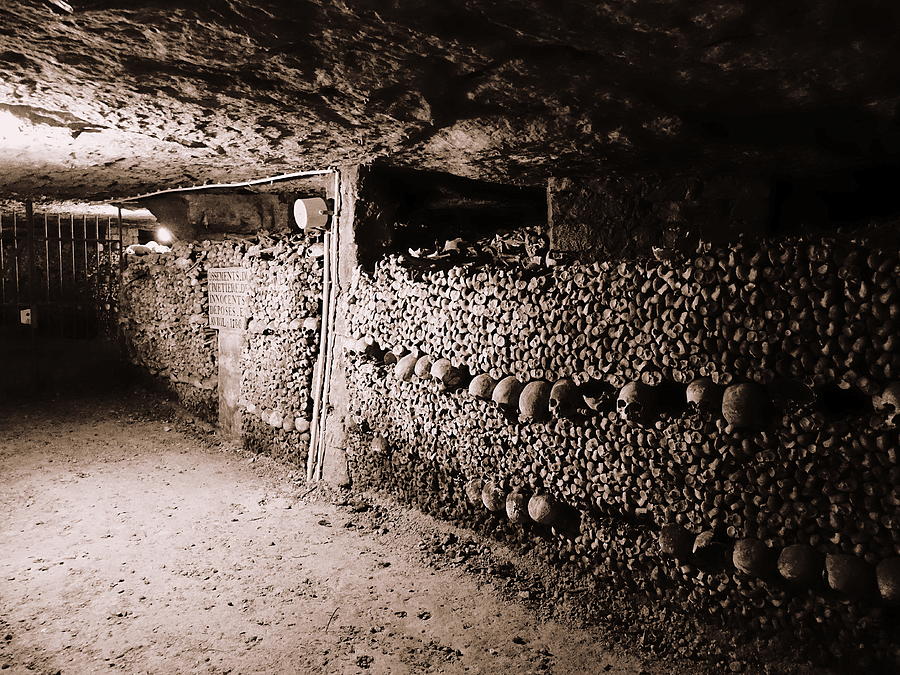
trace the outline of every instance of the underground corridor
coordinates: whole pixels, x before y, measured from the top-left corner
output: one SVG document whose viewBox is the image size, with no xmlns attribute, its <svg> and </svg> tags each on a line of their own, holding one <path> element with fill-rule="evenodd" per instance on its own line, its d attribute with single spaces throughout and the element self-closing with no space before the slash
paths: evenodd
<svg viewBox="0 0 900 675">
<path fill-rule="evenodd" d="M 2 425 L 2 607 L 0 660 L 14 672 L 322 672 L 480 672 L 516 668 L 531 672 L 664 672 L 605 639 L 600 628 L 574 628 L 539 608 L 546 598 L 578 617 L 578 605 L 564 606 L 566 594 L 544 578 L 507 548 L 493 547 L 473 534 L 377 500 L 311 488 L 297 469 L 253 453 L 242 453 L 216 439 L 213 428 L 159 400 L 150 413 L 125 393 L 127 402 L 112 397 L 60 402 L 52 414 L 31 406 L 16 407 L 16 423 Z"/>
<path fill-rule="evenodd" d="M 634 2 L 267 0 L 131 2 L 112 0 L 12 0 L 0 6 L 0 670 L 13 673 L 490 673 L 895 673 L 900 669 L 900 51 L 894 35 L 900 8 L 877 0 Z"/>
</svg>

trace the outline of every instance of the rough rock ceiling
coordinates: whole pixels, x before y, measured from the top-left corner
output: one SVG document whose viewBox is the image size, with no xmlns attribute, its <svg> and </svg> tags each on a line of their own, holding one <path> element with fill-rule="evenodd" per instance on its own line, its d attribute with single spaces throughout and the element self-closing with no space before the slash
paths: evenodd
<svg viewBox="0 0 900 675">
<path fill-rule="evenodd" d="M 548 176 L 650 167 L 773 172 L 877 163 L 900 155 L 900 40 L 900 3 L 868 0 L 796 0 L 788 2 L 685 0 L 502 0 L 259 0 L 166 1 L 70 0 L 71 14 L 59 0 L 4 0 L 0 12 L 0 195 L 106 198 L 190 183 L 241 179 L 383 157 L 394 163 L 446 170 L 468 177 L 537 184 Z"/>
</svg>

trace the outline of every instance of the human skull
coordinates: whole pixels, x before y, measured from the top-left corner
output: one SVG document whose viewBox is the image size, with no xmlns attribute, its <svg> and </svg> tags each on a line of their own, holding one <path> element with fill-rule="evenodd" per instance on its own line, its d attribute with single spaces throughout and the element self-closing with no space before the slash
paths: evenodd
<svg viewBox="0 0 900 675">
<path fill-rule="evenodd" d="M 823 563 L 820 554 L 811 547 L 805 544 L 793 544 L 782 549 L 777 560 L 777 568 L 780 575 L 789 582 L 812 584 L 816 579 L 820 577 Z"/>
<path fill-rule="evenodd" d="M 465 493 L 471 504 L 482 504 L 482 498 L 483 482 L 479 479 L 471 479 L 465 485 Z"/>
<path fill-rule="evenodd" d="M 654 415 L 656 406 L 656 397 L 654 388 L 640 381 L 634 381 L 626 384 L 619 392 L 617 398 L 617 409 L 620 416 L 624 419 L 641 422 L 647 421 Z"/>
<path fill-rule="evenodd" d="M 853 555 L 845 554 L 827 554 L 825 560 L 826 577 L 829 587 L 849 597 L 862 597 L 870 594 L 871 590 L 875 586 L 874 571 L 866 561 Z"/>
<path fill-rule="evenodd" d="M 763 426 L 765 420 L 768 401 L 765 391 L 760 385 L 753 383 L 731 385 L 726 388 L 722 399 L 722 412 L 725 419 L 729 424 L 735 427 L 752 428 Z"/>
<path fill-rule="evenodd" d="M 515 376 L 508 376 L 500 381 L 493 390 L 492 396 L 492 400 L 501 406 L 509 408 L 517 406 L 519 397 L 524 386 Z"/>
<path fill-rule="evenodd" d="M 568 417 L 574 414 L 577 410 L 579 405 L 578 388 L 571 379 L 565 378 L 555 382 L 550 391 L 549 409 L 552 414 L 557 417 Z"/>
<path fill-rule="evenodd" d="M 662 527 L 659 536 L 659 545 L 661 553 L 683 560 L 688 558 L 693 548 L 694 538 L 692 534 L 678 524 L 669 524 Z"/>
<path fill-rule="evenodd" d="M 475 376 L 471 381 L 468 388 L 469 395 L 481 399 L 490 400 L 497 383 L 490 375 L 485 373 Z"/>
<path fill-rule="evenodd" d="M 424 379 L 431 379 L 430 371 L 433 364 L 431 357 L 424 355 L 418 359 L 414 369 L 414 372 L 417 377 Z"/>
<path fill-rule="evenodd" d="M 534 420 L 544 420 L 548 417 L 551 389 L 551 385 L 544 381 L 534 381 L 527 384 L 522 390 L 519 396 L 518 404 L 520 413 L 523 418 Z"/>
<path fill-rule="evenodd" d="M 555 498 L 547 494 L 536 494 L 529 499 L 528 506 L 528 514 L 535 522 L 546 525 L 553 525 L 560 519 L 562 512 L 562 508 Z"/>
<path fill-rule="evenodd" d="M 430 371 L 431 378 L 437 380 L 444 390 L 454 390 L 458 388 L 462 385 L 464 379 L 464 375 L 461 369 L 454 367 L 448 359 L 442 358 L 435 361 L 432 365 Z"/>
<path fill-rule="evenodd" d="M 506 506 L 506 493 L 500 485 L 494 482 L 490 481 L 485 483 L 482 489 L 481 495 L 483 503 L 487 509 L 493 512 L 497 512 L 505 510 Z"/>
<path fill-rule="evenodd" d="M 736 569 L 745 574 L 757 577 L 765 577 L 770 573 L 772 566 L 772 553 L 762 541 L 750 538 L 736 540 L 732 553 L 732 561 Z"/>
<path fill-rule="evenodd" d="M 710 411 L 719 409 L 722 399 L 722 388 L 718 385 L 709 377 L 696 379 L 689 383 L 686 389 L 686 396 L 687 402 L 698 409 Z"/>
<path fill-rule="evenodd" d="M 416 365 L 418 361 L 418 357 L 413 354 L 408 354 L 400 359 L 396 364 L 394 368 L 394 373 L 396 377 L 402 381 L 410 381 L 414 373 Z"/>
<path fill-rule="evenodd" d="M 389 445 L 386 439 L 383 436 L 377 435 L 372 438 L 370 445 L 370 450 L 373 455 L 380 456 L 388 455 L 389 449 Z"/>
<path fill-rule="evenodd" d="M 900 557 L 894 557 L 885 559 L 879 562 L 876 568 L 876 579 L 880 594 L 883 600 L 888 603 L 894 605 L 900 604 Z"/>
<path fill-rule="evenodd" d="M 505 505 L 507 515 L 510 521 L 517 524 L 527 522 L 528 518 L 528 497 L 520 491 L 516 490 L 507 495 Z"/>
</svg>

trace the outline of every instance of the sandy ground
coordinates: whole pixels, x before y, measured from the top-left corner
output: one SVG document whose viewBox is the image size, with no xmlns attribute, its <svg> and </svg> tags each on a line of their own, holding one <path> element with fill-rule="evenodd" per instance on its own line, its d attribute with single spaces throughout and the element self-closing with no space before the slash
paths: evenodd
<svg viewBox="0 0 900 675">
<path fill-rule="evenodd" d="M 234 450 L 168 407 L 147 398 L 152 414 L 121 398 L 115 401 L 49 404 L 0 410 L 0 666 L 8 672 L 75 673 L 120 670 L 125 672 L 304 673 L 611 673 L 672 672 L 672 666 L 621 653 L 595 632 L 541 619 L 525 604 L 512 600 L 501 576 L 476 576 L 438 555 L 442 538 L 457 538 L 423 515 L 351 499 L 347 495 L 307 486 L 291 468 Z M 503 570 L 502 552 L 475 538 L 469 543 L 472 554 Z"/>
</svg>

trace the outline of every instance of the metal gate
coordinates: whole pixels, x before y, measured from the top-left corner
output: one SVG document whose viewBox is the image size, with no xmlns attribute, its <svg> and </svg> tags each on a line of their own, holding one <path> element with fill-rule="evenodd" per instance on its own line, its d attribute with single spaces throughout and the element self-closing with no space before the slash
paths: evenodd
<svg viewBox="0 0 900 675">
<path fill-rule="evenodd" d="M 113 338 L 117 335 L 117 303 L 122 257 L 122 224 L 120 218 L 68 214 L 34 213 L 31 203 L 26 203 L 23 210 L 0 212 L 0 342 L 5 353 L 3 368 L 7 384 L 11 385 L 15 375 L 30 389 L 41 384 L 41 362 L 76 352 L 82 343 Z M 30 361 L 30 368 L 23 366 L 23 361 Z"/>
</svg>

